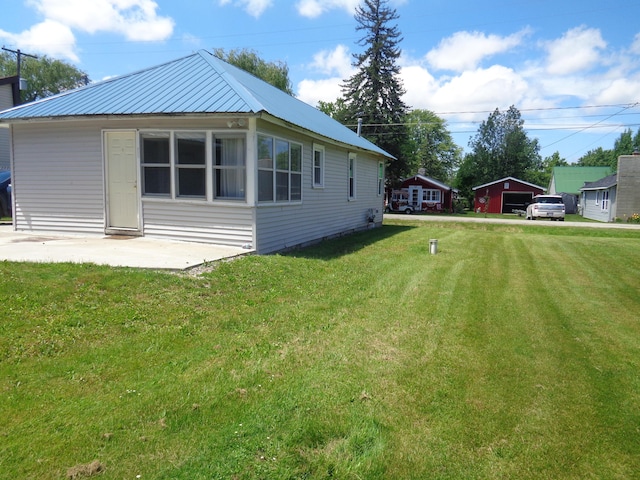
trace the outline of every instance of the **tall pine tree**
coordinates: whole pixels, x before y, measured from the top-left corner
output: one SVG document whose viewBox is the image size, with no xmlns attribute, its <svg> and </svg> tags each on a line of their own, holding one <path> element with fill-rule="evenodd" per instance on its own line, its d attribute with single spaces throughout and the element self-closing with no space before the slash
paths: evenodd
<svg viewBox="0 0 640 480">
<path fill-rule="evenodd" d="M 358 68 L 357 72 L 342 85 L 342 90 L 345 109 L 341 112 L 339 120 L 344 124 L 356 125 L 358 117 L 362 119 L 362 135 L 387 152 L 397 158 L 388 165 L 387 177 L 392 184 L 408 173 L 405 161 L 402 156 L 402 147 L 406 140 L 406 128 L 403 122 L 408 108 L 400 98 L 405 92 L 399 77 L 399 68 L 396 62 L 400 56 L 399 44 L 402 39 L 396 24 L 390 24 L 399 18 L 395 10 L 388 7 L 387 0 L 364 0 L 364 4 L 356 8 L 355 18 L 358 24 L 355 30 L 365 32 L 357 44 L 366 48 L 362 54 L 354 54 L 353 66 Z"/>
</svg>

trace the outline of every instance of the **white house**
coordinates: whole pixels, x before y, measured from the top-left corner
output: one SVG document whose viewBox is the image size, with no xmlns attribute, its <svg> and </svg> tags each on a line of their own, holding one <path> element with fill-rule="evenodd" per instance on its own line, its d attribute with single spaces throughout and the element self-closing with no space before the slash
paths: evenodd
<svg viewBox="0 0 640 480">
<path fill-rule="evenodd" d="M 618 157 L 617 172 L 593 182 L 586 182 L 582 188 L 581 206 L 583 217 L 606 222 L 612 222 L 616 220 L 627 221 L 635 215 L 640 214 L 640 156 L 637 152 L 632 155 L 623 155 Z"/>
<path fill-rule="evenodd" d="M 0 112 L 0 123 L 9 124 L 13 146 L 14 226 L 16 230 L 138 235 L 239 246 L 249 245 L 259 253 L 268 253 L 381 224 L 384 195 L 384 165 L 392 156 L 316 109 L 202 50 L 177 60 Z"/>
<path fill-rule="evenodd" d="M 616 212 L 617 174 L 613 174 L 594 182 L 586 182 L 581 190 L 582 191 L 581 202 L 581 207 L 582 217 L 605 222 L 611 222 L 615 220 Z"/>
</svg>

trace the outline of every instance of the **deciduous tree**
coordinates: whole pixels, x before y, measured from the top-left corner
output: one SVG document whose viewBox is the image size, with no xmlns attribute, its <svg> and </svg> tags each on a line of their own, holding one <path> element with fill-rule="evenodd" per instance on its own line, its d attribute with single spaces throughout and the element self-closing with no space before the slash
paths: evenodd
<svg viewBox="0 0 640 480">
<path fill-rule="evenodd" d="M 37 58 L 23 57 L 21 61 L 21 69 L 20 76 L 27 81 L 27 88 L 21 92 L 21 102 L 29 102 L 79 87 L 89 83 L 89 79 L 86 73 L 72 65 L 63 61 L 53 59 L 47 56 Z M 12 76 L 17 74 L 16 56 L 9 52 L 1 52 L 0 57 L 0 76 Z"/>
<path fill-rule="evenodd" d="M 403 149 L 403 155 L 407 160 L 407 164 L 412 174 L 423 168 L 426 175 L 447 183 L 452 181 L 455 172 L 461 163 L 462 149 L 455 144 L 444 120 L 431 111 L 416 109 L 406 115 L 405 120 L 407 127 L 408 137 Z"/>
<path fill-rule="evenodd" d="M 535 180 L 536 172 L 541 171 L 542 163 L 539 153 L 540 148 L 537 139 L 529 139 L 524 129 L 524 122 L 517 107 L 512 106 L 505 112 L 501 112 L 497 109 L 489 115 L 488 119 L 482 122 L 476 135 L 469 142 L 472 152 L 466 156 L 456 181 L 457 186 L 462 190 L 465 195 L 470 196 L 472 186 L 494 181 L 504 177 L 511 176 L 527 181 Z"/>
<path fill-rule="evenodd" d="M 248 72 L 292 96 L 293 91 L 291 82 L 289 78 L 289 68 L 285 62 L 268 62 L 264 60 L 254 51 L 246 49 L 233 49 L 229 51 L 222 49 L 216 49 L 212 52 L 215 56 L 231 64 Z"/>
</svg>

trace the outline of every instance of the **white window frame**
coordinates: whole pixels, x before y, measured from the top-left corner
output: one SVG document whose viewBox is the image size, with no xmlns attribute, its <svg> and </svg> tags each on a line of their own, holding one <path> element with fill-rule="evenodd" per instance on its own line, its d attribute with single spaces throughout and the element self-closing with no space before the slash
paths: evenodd
<svg viewBox="0 0 640 480">
<path fill-rule="evenodd" d="M 210 157 L 209 152 L 210 139 L 207 131 L 176 131 L 172 133 L 172 143 L 174 163 L 173 167 L 175 180 L 173 184 L 173 188 L 176 198 L 196 200 L 207 200 L 207 166 Z M 179 163 L 179 140 L 188 138 L 192 136 L 200 136 L 204 138 L 204 156 L 203 163 Z M 195 195 L 181 194 L 179 190 L 180 182 L 180 173 L 189 171 L 192 170 L 201 170 L 204 182 L 204 191 L 202 195 Z"/>
<path fill-rule="evenodd" d="M 142 147 L 144 136 L 163 135 L 168 136 L 169 146 L 169 164 L 145 163 L 144 154 L 142 148 L 139 157 L 139 167 L 141 171 L 143 186 L 141 194 L 143 199 L 161 199 L 174 201 L 203 202 L 217 202 L 226 201 L 246 203 L 247 199 L 246 187 L 247 183 L 247 173 L 246 169 L 247 159 L 247 135 L 243 133 L 232 134 L 228 132 L 202 129 L 145 129 L 138 132 L 139 143 Z M 213 178 L 216 172 L 214 144 L 217 138 L 234 138 L 243 138 L 244 144 L 244 165 L 237 167 L 243 173 L 245 186 L 244 197 L 216 197 L 215 187 Z M 178 164 L 177 153 L 178 144 L 177 139 L 182 134 L 205 134 L 205 165 Z M 205 180 L 205 196 L 178 195 L 178 172 L 182 169 L 197 169 L 202 170 Z M 145 193 L 144 179 L 145 168 L 161 167 L 169 169 L 169 193 Z"/>
<path fill-rule="evenodd" d="M 433 203 L 441 203 L 441 191 L 438 189 L 424 189 L 423 192 L 423 200 L 424 202 Z M 432 194 L 436 193 L 436 195 Z"/>
<path fill-rule="evenodd" d="M 317 144 L 313 143 L 312 164 L 312 188 L 324 188 L 325 160 L 325 146 Z"/>
<path fill-rule="evenodd" d="M 607 190 L 603 190 L 602 193 L 601 210 L 604 211 L 608 211 L 609 209 L 609 191 Z"/>
<path fill-rule="evenodd" d="M 600 205 L 600 191 L 598 190 L 596 190 L 595 203 L 595 205 Z"/>
<path fill-rule="evenodd" d="M 357 197 L 357 157 L 356 153 L 349 152 L 348 155 L 348 200 L 355 200 Z"/>
<path fill-rule="evenodd" d="M 379 162 L 378 165 L 378 169 L 377 173 L 378 177 L 377 179 L 378 189 L 377 195 L 382 196 L 384 192 L 384 181 L 385 167 L 384 162 Z"/>
<path fill-rule="evenodd" d="M 139 161 L 141 172 L 142 196 L 148 198 L 173 198 L 174 194 L 173 153 L 173 149 L 172 132 L 168 130 L 157 130 L 153 131 L 140 132 L 138 140 L 140 148 Z M 147 162 L 147 154 L 144 141 L 145 137 L 150 139 L 154 137 L 168 141 L 167 149 L 169 158 L 167 163 Z M 165 169 L 169 176 L 169 192 L 164 192 L 146 193 L 147 188 L 146 181 L 146 169 Z"/>
<path fill-rule="evenodd" d="M 247 191 L 247 140 L 246 135 L 242 135 L 226 133 L 225 134 L 213 135 L 211 141 L 211 159 L 212 171 L 208 178 L 211 178 L 212 184 L 212 192 L 213 200 L 228 200 L 233 201 L 246 199 Z M 244 161 L 239 164 L 218 164 L 217 151 L 216 145 L 218 140 L 233 140 L 242 138 L 244 150 Z M 244 194 L 243 196 L 223 196 L 217 187 L 217 176 L 234 171 L 243 178 L 243 188 L 241 189 Z"/>
<path fill-rule="evenodd" d="M 258 165 L 259 172 L 270 172 L 272 182 L 270 199 L 262 198 L 258 194 L 258 202 L 262 204 L 269 203 L 285 204 L 287 203 L 298 204 L 302 202 L 303 151 L 303 144 L 284 138 L 266 134 L 258 134 L 258 145 L 257 152 L 261 152 L 259 147 L 261 139 L 269 140 L 271 145 L 271 165 Z M 278 176 L 286 175 L 287 181 L 287 189 L 286 198 L 278 199 Z M 285 143 L 287 147 L 287 168 L 278 168 L 283 166 L 278 164 L 278 145 L 283 146 Z M 294 170 L 293 159 L 293 152 L 295 146 L 295 150 L 299 150 L 298 166 L 298 170 Z M 293 187 L 294 179 L 297 179 L 296 184 L 299 188 L 298 194 Z M 260 175 L 258 181 L 260 187 Z"/>
</svg>

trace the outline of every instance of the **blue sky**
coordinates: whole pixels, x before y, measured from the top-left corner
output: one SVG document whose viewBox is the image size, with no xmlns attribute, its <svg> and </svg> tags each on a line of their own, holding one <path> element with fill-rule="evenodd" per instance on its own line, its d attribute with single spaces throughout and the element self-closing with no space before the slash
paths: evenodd
<svg viewBox="0 0 640 480">
<path fill-rule="evenodd" d="M 466 149 L 479 124 L 495 109 L 506 110 L 511 104 L 520 110 L 530 137 L 539 139 L 543 158 L 557 151 L 571 163 L 595 147 L 612 148 L 615 140 L 628 127 L 635 133 L 640 126 L 640 3 L 636 0 L 483 0 L 389 0 L 389 5 L 398 11 L 397 25 L 402 34 L 401 76 L 406 92 L 404 100 L 411 107 L 432 110 L 446 120 L 457 144 Z M 93 81 L 135 71 L 186 55 L 202 48 L 249 48 L 266 60 L 286 62 L 297 97 L 315 106 L 319 100 L 334 101 L 340 94 L 340 82 L 352 75 L 351 54 L 361 52 L 354 14 L 358 0 L 12 0 L 3 0 L 0 22 L 0 45 L 34 54 L 44 54 L 70 62 L 88 73 Z"/>
</svg>

